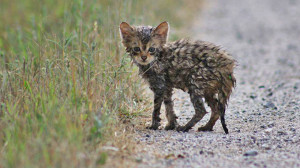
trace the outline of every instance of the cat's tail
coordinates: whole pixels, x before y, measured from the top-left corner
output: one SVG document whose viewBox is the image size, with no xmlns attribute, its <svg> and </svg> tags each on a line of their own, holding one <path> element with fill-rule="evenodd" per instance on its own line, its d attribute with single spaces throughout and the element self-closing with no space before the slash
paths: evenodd
<svg viewBox="0 0 300 168">
<path fill-rule="evenodd" d="M 220 89 L 219 88 L 218 99 L 218 107 L 220 115 L 220 118 L 223 129 L 226 134 L 228 134 L 228 130 L 225 121 L 225 111 L 227 104 L 227 103 L 232 92 L 233 87 L 235 87 L 236 80 L 233 74 L 234 73 L 222 73 L 220 74 L 222 79 L 221 78 L 222 83 Z"/>
</svg>

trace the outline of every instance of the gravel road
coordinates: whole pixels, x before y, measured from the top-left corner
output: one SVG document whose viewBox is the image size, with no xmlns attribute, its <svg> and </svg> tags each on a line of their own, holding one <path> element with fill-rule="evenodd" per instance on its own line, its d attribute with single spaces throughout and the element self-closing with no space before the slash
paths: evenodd
<svg viewBox="0 0 300 168">
<path fill-rule="evenodd" d="M 139 167 L 270 167 L 300 167 L 300 81 L 300 0 L 256 0 L 246 1 L 232 0 L 220 1 L 208 1 L 204 11 L 200 14 L 190 32 L 195 38 L 220 44 L 232 54 L 237 60 L 239 65 L 235 71 L 237 85 L 230 100 L 226 115 L 226 121 L 230 132 L 227 136 L 222 129 L 220 121 L 217 122 L 213 132 L 197 132 L 196 129 L 207 122 L 210 114 L 206 115 L 189 133 L 179 133 L 175 131 L 158 130 L 154 131 L 144 129 L 136 130 L 136 139 L 138 151 L 136 158 Z M 188 95 L 180 91 L 175 91 L 175 110 L 179 118 L 179 124 L 184 124 L 190 119 L 194 112 Z"/>
</svg>

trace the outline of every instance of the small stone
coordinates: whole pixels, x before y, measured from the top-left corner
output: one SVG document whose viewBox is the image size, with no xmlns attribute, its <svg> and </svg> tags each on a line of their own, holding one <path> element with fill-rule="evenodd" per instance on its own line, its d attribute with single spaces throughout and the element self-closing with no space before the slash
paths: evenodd
<svg viewBox="0 0 300 168">
<path fill-rule="evenodd" d="M 266 150 L 270 150 L 272 148 L 267 144 L 263 144 L 262 147 L 263 148 Z"/>
<path fill-rule="evenodd" d="M 279 130 L 281 131 L 277 131 L 277 132 L 279 136 L 286 135 L 287 135 L 287 133 L 283 131 Z"/>
<path fill-rule="evenodd" d="M 298 143 L 299 139 L 297 137 L 293 137 L 295 138 L 292 138 L 292 142 L 294 143 Z"/>
<path fill-rule="evenodd" d="M 265 125 L 261 125 L 261 126 L 259 127 L 263 129 L 267 127 Z"/>
<path fill-rule="evenodd" d="M 258 152 L 255 150 L 250 150 L 246 152 L 245 151 L 244 156 L 254 156 L 258 155 Z"/>
<path fill-rule="evenodd" d="M 275 126 L 275 123 L 272 121 L 268 123 L 268 127 L 271 128 Z"/>
<path fill-rule="evenodd" d="M 268 102 L 263 106 L 266 108 L 268 108 L 277 109 L 277 108 L 273 102 L 270 101 Z"/>
<path fill-rule="evenodd" d="M 169 155 L 165 156 L 165 159 L 171 159 L 175 157 L 175 155 L 173 154 L 167 154 Z"/>
<path fill-rule="evenodd" d="M 271 133 L 273 129 L 272 128 L 268 128 L 266 129 L 265 130 L 266 133 Z"/>
<path fill-rule="evenodd" d="M 255 144 L 256 140 L 257 142 L 257 138 L 253 136 L 251 136 L 251 138 Z"/>
<path fill-rule="evenodd" d="M 134 160 L 138 163 L 141 163 L 143 161 L 142 158 L 137 158 Z"/>
<path fill-rule="evenodd" d="M 209 155 L 213 155 L 212 156 L 215 154 L 211 151 L 207 151 L 208 156 Z"/>
<path fill-rule="evenodd" d="M 259 88 L 266 88 L 264 87 L 266 86 L 263 85 L 259 86 Z"/>
<path fill-rule="evenodd" d="M 253 99 L 257 98 L 257 96 L 253 94 L 249 96 L 251 97 L 249 98 Z"/>
<path fill-rule="evenodd" d="M 273 92 L 269 92 L 271 93 L 267 94 L 267 97 L 271 97 L 273 94 Z"/>
<path fill-rule="evenodd" d="M 184 158 L 186 157 L 180 154 L 178 154 L 177 158 Z"/>
<path fill-rule="evenodd" d="M 145 134 L 147 135 L 145 136 L 149 138 L 151 136 L 149 134 Z"/>
</svg>

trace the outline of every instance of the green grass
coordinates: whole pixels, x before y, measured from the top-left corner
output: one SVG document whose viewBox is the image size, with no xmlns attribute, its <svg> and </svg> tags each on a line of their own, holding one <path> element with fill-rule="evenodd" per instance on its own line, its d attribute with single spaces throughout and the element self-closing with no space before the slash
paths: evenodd
<svg viewBox="0 0 300 168">
<path fill-rule="evenodd" d="M 0 7 L 0 141 L 0 167 L 95 167 L 103 165 L 106 161 L 108 156 L 106 152 L 101 150 L 101 144 L 109 140 L 112 135 L 112 127 L 118 127 L 120 120 L 126 118 L 130 119 L 144 110 L 145 103 L 142 94 L 141 82 L 137 76 L 137 68 L 131 65 L 129 58 L 124 52 L 119 39 L 118 25 L 122 21 L 137 24 L 145 24 L 156 25 L 165 20 L 169 21 L 178 27 L 183 16 L 178 16 L 178 8 L 184 5 L 184 1 L 161 1 L 117 0 L 113 1 L 107 0 L 92 0 L 88 1 L 78 0 L 2 0 Z"/>
</svg>

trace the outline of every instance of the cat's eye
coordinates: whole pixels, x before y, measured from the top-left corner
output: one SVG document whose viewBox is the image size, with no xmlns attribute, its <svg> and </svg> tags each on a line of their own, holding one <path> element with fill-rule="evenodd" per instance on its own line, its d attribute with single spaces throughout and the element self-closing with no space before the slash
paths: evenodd
<svg viewBox="0 0 300 168">
<path fill-rule="evenodd" d="M 147 50 L 150 52 L 154 52 L 155 50 L 155 48 L 151 47 Z"/>
<path fill-rule="evenodd" d="M 134 46 L 133 51 L 138 52 L 140 51 L 140 48 L 139 47 L 135 47 Z"/>
</svg>

